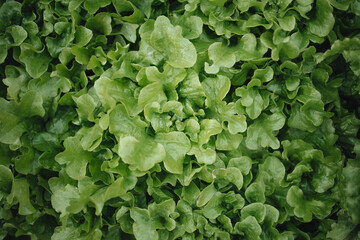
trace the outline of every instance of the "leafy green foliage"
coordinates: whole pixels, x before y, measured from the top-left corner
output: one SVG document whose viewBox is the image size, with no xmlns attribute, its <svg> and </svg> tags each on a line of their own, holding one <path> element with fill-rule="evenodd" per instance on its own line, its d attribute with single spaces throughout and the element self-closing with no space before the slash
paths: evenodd
<svg viewBox="0 0 360 240">
<path fill-rule="evenodd" d="M 359 138 L 360 116 L 360 27 L 360 5 L 358 0 L 286 0 L 282 1 L 228 0 L 51 0 L 30 1 L 7 0 L 0 3 L 0 211 L 0 239 L 94 239 L 170 239 L 250 239 L 319 239 L 360 239 L 360 143 Z"/>
</svg>

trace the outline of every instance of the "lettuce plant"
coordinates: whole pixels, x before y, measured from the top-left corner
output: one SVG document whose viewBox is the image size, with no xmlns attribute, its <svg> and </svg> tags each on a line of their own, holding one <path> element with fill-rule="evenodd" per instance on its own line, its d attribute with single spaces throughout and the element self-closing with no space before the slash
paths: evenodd
<svg viewBox="0 0 360 240">
<path fill-rule="evenodd" d="M 7 0 L 0 3 L 0 177 L 0 239 L 64 240 L 77 239 L 135 239 L 139 240 L 194 239 L 272 239 L 276 240 L 311 239 L 353 240 L 360 238 L 360 57 L 360 4 L 359 0 L 116 0 Z"/>
</svg>

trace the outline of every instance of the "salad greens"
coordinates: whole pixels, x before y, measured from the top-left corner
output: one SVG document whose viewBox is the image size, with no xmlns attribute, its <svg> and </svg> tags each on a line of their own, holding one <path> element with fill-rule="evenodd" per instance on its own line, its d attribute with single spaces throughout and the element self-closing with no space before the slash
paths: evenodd
<svg viewBox="0 0 360 240">
<path fill-rule="evenodd" d="M 276 240 L 311 239 L 354 240 L 360 237 L 360 0 L 354 0 L 32 0 L 0 2 L 0 164 L 0 239 L 64 240 L 79 239 L 135 239 L 139 240 L 192 239 L 272 239 Z"/>
</svg>

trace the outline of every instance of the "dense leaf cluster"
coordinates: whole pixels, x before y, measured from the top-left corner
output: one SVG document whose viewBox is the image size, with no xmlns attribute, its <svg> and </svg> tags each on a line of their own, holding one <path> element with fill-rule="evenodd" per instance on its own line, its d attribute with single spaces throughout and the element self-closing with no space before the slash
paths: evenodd
<svg viewBox="0 0 360 240">
<path fill-rule="evenodd" d="M 0 239 L 66 240 L 77 239 L 136 239 L 140 240 L 173 239 L 275 239 L 315 239 L 352 240 L 360 238 L 360 144 L 359 137 L 360 115 L 360 0 L 60 0 L 8 0 L 0 4 L 0 170 Z"/>
</svg>

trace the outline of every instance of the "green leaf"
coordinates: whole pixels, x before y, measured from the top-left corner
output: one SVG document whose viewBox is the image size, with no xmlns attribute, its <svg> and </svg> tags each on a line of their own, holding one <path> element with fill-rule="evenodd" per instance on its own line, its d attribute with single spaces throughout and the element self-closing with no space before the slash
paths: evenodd
<svg viewBox="0 0 360 240">
<path fill-rule="evenodd" d="M 230 79 L 222 75 L 218 75 L 217 78 L 208 78 L 203 81 L 202 84 L 206 94 L 207 99 L 206 104 L 209 108 L 210 107 L 215 105 L 217 101 L 222 101 L 227 94 L 230 89 L 231 83 L 230 84 Z"/>
<path fill-rule="evenodd" d="M 201 34 L 203 30 L 203 22 L 201 18 L 197 16 L 189 16 L 183 15 L 179 16 L 175 15 L 173 18 L 170 18 L 171 23 L 174 25 L 179 25 L 182 29 L 182 33 L 183 37 L 188 39 L 190 40 L 198 38 Z"/>
<path fill-rule="evenodd" d="M 58 240 L 73 239 L 78 238 L 78 237 L 80 234 L 80 229 L 73 226 L 73 224 L 69 225 L 71 226 L 63 226 L 55 228 L 54 233 L 51 238 L 54 240 Z"/>
<path fill-rule="evenodd" d="M 177 90 L 180 98 L 189 99 L 196 103 L 198 106 L 202 106 L 204 102 L 205 94 L 203 87 L 199 80 L 199 77 L 196 71 L 192 70 L 189 70 L 187 75 L 184 80 L 180 82 L 179 86 Z"/>
<path fill-rule="evenodd" d="M 140 10 L 144 13 L 147 18 L 150 18 L 151 11 L 151 7 L 153 0 L 132 0 L 132 3 Z"/>
<path fill-rule="evenodd" d="M 219 150 L 225 151 L 236 150 L 239 146 L 243 138 L 243 136 L 239 134 L 231 134 L 228 130 L 224 130 L 219 134 L 217 135 L 216 144 L 216 149 Z"/>
<path fill-rule="evenodd" d="M 92 17 L 87 20 L 85 27 L 96 32 L 106 35 L 108 35 L 112 32 L 112 28 L 111 24 L 112 20 L 109 14 L 105 12 L 101 12 Z"/>
<path fill-rule="evenodd" d="M 130 215 L 133 220 L 134 220 L 133 229 L 134 234 L 137 240 L 145 240 L 150 238 L 156 240 L 159 238 L 158 234 L 154 226 L 151 225 L 149 212 L 148 210 L 135 207 L 130 209 Z"/>
<path fill-rule="evenodd" d="M 204 149 L 202 146 L 196 145 L 194 144 L 190 150 L 188 154 L 189 155 L 195 155 L 196 158 L 198 163 L 203 164 L 209 165 L 214 163 L 216 160 L 216 153 L 214 149 L 208 148 Z"/>
<path fill-rule="evenodd" d="M 46 169 L 48 169 L 54 171 L 59 171 L 61 170 L 61 166 L 55 161 L 55 157 L 57 154 L 57 152 L 52 152 L 53 151 L 49 152 L 45 152 L 40 155 L 38 161 L 39 165 Z"/>
<path fill-rule="evenodd" d="M 221 131 L 222 133 L 222 128 L 221 126 L 216 120 L 212 119 L 205 119 L 200 122 L 201 129 L 199 135 L 199 142 L 198 142 L 200 146 L 207 143 L 212 135 L 215 135 L 220 133 Z"/>
<path fill-rule="evenodd" d="M 7 187 L 11 184 L 12 184 L 13 180 L 13 175 L 10 169 L 7 167 L 3 165 L 0 165 L 0 189 L 2 190 Z"/>
<path fill-rule="evenodd" d="M 19 144 L 20 138 L 27 129 L 24 120 L 33 116 L 42 116 L 46 113 L 42 105 L 43 101 L 39 93 L 34 91 L 28 91 L 21 99 L 20 104 L 13 101 L 7 101 L 4 99 L 0 98 L 0 123 L 1 121 L 0 130 L 0 141 L 7 144 Z"/>
<path fill-rule="evenodd" d="M 85 1 L 83 0 L 74 0 L 70 2 L 68 8 L 70 12 L 74 11 L 76 9 Z"/>
<path fill-rule="evenodd" d="M 274 157 L 267 157 L 264 162 L 263 164 L 259 165 L 259 172 L 263 175 L 262 177 L 265 184 L 265 193 L 267 196 L 272 195 L 275 190 L 275 189 L 281 185 L 281 183 L 285 176 L 285 169 L 284 165 L 278 158 Z"/>
<path fill-rule="evenodd" d="M 27 32 L 26 31 L 23 27 L 16 25 L 17 26 L 12 26 L 9 31 L 13 39 L 13 41 L 12 45 L 15 46 L 20 46 L 28 36 Z"/>
<path fill-rule="evenodd" d="M 95 214 L 97 215 L 101 215 L 105 202 L 111 199 L 119 197 L 123 199 L 128 200 L 128 196 L 126 195 L 127 191 L 135 187 L 136 181 L 128 181 L 122 177 L 119 177 L 113 182 L 108 186 L 102 188 L 98 190 L 93 194 L 91 196 L 89 199 L 90 200 L 94 203 L 96 210 Z M 95 187 L 92 191 L 92 192 L 96 190 L 97 187 L 94 184 Z M 81 200 L 80 203 L 84 203 L 84 200 Z"/>
<path fill-rule="evenodd" d="M 246 24 L 245 24 L 247 28 L 253 28 L 257 27 L 262 26 L 266 29 L 270 29 L 272 27 L 272 23 L 268 23 L 263 17 L 257 14 L 252 14 L 246 22 Z"/>
<path fill-rule="evenodd" d="M 84 46 L 89 43 L 89 42 L 93 36 L 93 34 L 91 30 L 83 26 L 78 26 L 75 33 L 75 41 L 76 45 L 80 46 L 80 47 Z"/>
<path fill-rule="evenodd" d="M 3 32 L 8 26 L 15 25 L 19 25 L 21 22 L 22 17 L 21 10 L 22 6 L 20 2 L 14 1 L 7 1 L 2 4 L 2 5 L 0 9 L 0 30 Z"/>
<path fill-rule="evenodd" d="M 36 78 L 40 77 L 43 74 L 48 70 L 48 66 L 51 60 L 51 58 L 45 50 L 45 47 L 41 50 L 37 50 L 32 46 L 28 44 L 24 43 L 20 45 L 21 51 L 21 53 L 19 57 L 20 61 L 25 64 L 25 66 L 26 70 L 31 77 Z"/>
<path fill-rule="evenodd" d="M 92 14 L 96 13 L 99 9 L 100 8 L 104 7 L 110 4 L 111 2 L 111 0 L 85 0 L 84 4 L 84 8 L 90 13 Z"/>
<path fill-rule="evenodd" d="M 137 115 L 134 117 L 130 117 L 126 109 L 123 104 L 119 104 L 110 112 L 109 119 L 109 129 L 110 133 L 120 136 L 125 136 L 129 135 L 134 137 L 138 139 L 142 139 L 146 134 L 145 131 L 146 123 L 140 119 L 141 118 Z"/>
<path fill-rule="evenodd" d="M 213 62 L 212 66 L 205 65 L 205 69 L 207 73 L 211 74 L 215 74 L 218 73 L 219 69 L 222 67 L 226 68 L 230 68 L 235 64 L 236 60 L 236 52 L 235 54 L 236 48 L 234 47 L 229 47 L 220 42 L 215 42 L 209 46 L 208 51 L 209 59 Z"/>
<path fill-rule="evenodd" d="M 251 203 L 243 208 L 241 211 L 241 220 L 243 220 L 250 216 L 256 217 L 255 218 L 258 223 L 262 223 L 264 221 L 266 213 L 266 209 L 263 203 Z"/>
<path fill-rule="evenodd" d="M 201 207 L 208 203 L 210 200 L 214 195 L 217 191 L 214 185 L 215 184 L 211 184 L 209 185 L 203 189 L 198 197 L 198 198 L 196 202 L 196 206 Z"/>
<path fill-rule="evenodd" d="M 242 60 L 240 61 L 252 60 L 260 58 L 264 55 L 267 49 L 260 41 L 258 41 L 254 35 L 249 33 L 244 35 L 239 42 L 237 46 L 229 47 L 220 42 L 216 42 L 211 45 L 208 50 L 209 57 L 213 62 L 213 66 L 206 65 L 205 69 L 207 73 L 215 74 L 219 71 L 219 67 L 230 68 L 238 61 Z"/>
<path fill-rule="evenodd" d="M 39 171 L 40 167 L 36 158 L 36 157 L 34 149 L 29 146 L 30 144 L 29 145 L 30 138 L 29 140 L 29 135 L 24 135 L 21 140 L 24 146 L 20 150 L 22 154 L 20 155 L 15 159 L 14 159 L 16 171 L 23 174 L 37 174 Z"/>
<path fill-rule="evenodd" d="M 248 116 L 252 119 L 255 119 L 259 117 L 263 109 L 264 109 L 268 106 L 266 106 L 263 98 L 257 89 L 252 88 L 248 89 L 247 89 L 243 87 L 236 89 L 236 95 L 242 98 L 239 100 L 240 104 L 246 108 L 246 112 Z"/>
<path fill-rule="evenodd" d="M 248 216 L 248 217 L 241 221 L 242 222 L 237 222 L 234 227 L 234 230 L 236 234 L 239 234 L 245 237 L 244 239 L 251 240 L 260 240 L 260 235 L 262 231 L 262 230 L 259 224 L 254 216 Z"/>
<path fill-rule="evenodd" d="M 182 36 L 182 30 L 180 26 L 173 26 L 170 22 L 168 18 L 164 16 L 159 16 L 156 20 L 154 24 L 154 30 L 151 34 L 150 39 L 150 43 L 152 47 L 158 51 L 163 54 L 166 60 L 172 67 L 179 68 L 186 68 L 191 67 L 195 64 L 197 56 L 195 48 L 193 44 Z"/>
<path fill-rule="evenodd" d="M 228 163 L 228 167 L 235 167 L 239 169 L 243 175 L 247 175 L 249 174 L 251 169 L 252 163 L 251 159 L 247 156 L 240 156 L 242 157 L 235 158 L 231 158 Z"/>
<path fill-rule="evenodd" d="M 360 209 L 359 198 L 360 187 L 357 183 L 359 182 L 359 177 L 358 172 L 360 171 L 359 156 L 359 151 L 357 159 L 350 159 L 347 163 L 347 165 L 343 168 L 341 182 L 341 190 L 340 188 L 342 194 L 341 199 L 342 206 L 346 209 L 349 216 L 351 216 L 353 223 L 359 223 L 360 219 L 357 213 Z"/>
<path fill-rule="evenodd" d="M 164 165 L 167 170 L 172 173 L 177 174 L 181 174 L 183 171 L 183 164 L 185 156 L 189 151 L 191 147 L 191 143 L 184 133 L 180 132 L 171 132 L 169 133 L 158 133 L 155 137 L 155 141 L 163 145 L 166 152 L 166 156 L 164 160 Z"/>
<path fill-rule="evenodd" d="M 142 1 L 144 2 L 139 4 L 138 0 L 131 1 L 125 0 L 112 0 L 113 4 L 118 14 L 122 15 L 121 19 L 127 22 L 134 23 L 138 23 L 143 22 L 144 17 L 144 13 L 140 10 L 145 10 L 148 15 L 150 10 L 151 12 L 151 1 L 149 4 L 149 0 Z M 135 5 L 139 6 L 139 10 Z"/>
<path fill-rule="evenodd" d="M 249 33 L 242 36 L 238 45 L 237 46 L 236 58 L 238 62 L 240 59 L 241 61 L 245 61 L 258 59 L 262 58 L 265 53 L 266 53 L 267 49 L 260 41 L 260 39 L 257 39 L 254 34 Z"/>
<path fill-rule="evenodd" d="M 71 48 L 71 53 L 75 56 L 75 60 L 79 63 L 82 64 L 86 64 L 86 66 L 89 62 L 93 51 L 90 49 L 80 47 L 76 45 Z"/>
<path fill-rule="evenodd" d="M 334 240 L 345 240 L 356 239 L 357 235 L 356 225 L 353 223 L 351 217 L 349 217 L 345 211 L 346 210 L 340 210 L 337 215 L 338 215 L 338 221 L 330 226 L 333 228 L 326 235 L 326 237 L 331 239 Z"/>
<path fill-rule="evenodd" d="M 80 141 L 80 143 L 83 149 L 88 151 L 92 151 L 98 147 L 101 143 L 103 134 L 103 129 L 97 124 L 93 125 L 95 126 L 89 127 L 89 128 L 84 126 L 76 133 L 76 137 L 78 137 Z"/>
<path fill-rule="evenodd" d="M 280 113 L 275 113 L 270 116 L 264 113 L 247 129 L 247 137 L 245 141 L 246 145 L 249 149 L 258 149 L 259 146 L 264 147 L 270 147 L 273 149 L 277 149 L 280 147 L 280 143 L 278 139 L 274 136 L 274 131 L 280 130 L 285 124 L 285 116 Z"/>
<path fill-rule="evenodd" d="M 156 102 L 160 103 L 167 100 L 167 97 L 163 90 L 163 87 L 161 83 L 159 82 L 154 82 L 141 89 L 139 96 L 138 102 L 139 106 L 143 107 L 147 104 L 149 103 Z"/>
<path fill-rule="evenodd" d="M 74 38 L 74 29 L 71 24 L 72 23 L 66 22 L 58 22 L 54 25 L 54 29 L 58 36 L 54 38 L 50 37 L 46 37 L 45 42 L 46 40 L 46 45 L 51 57 L 57 57 L 65 47 L 67 47 L 69 44 Z"/>
<path fill-rule="evenodd" d="M 149 213 L 151 220 L 151 225 L 157 229 L 166 229 L 169 231 L 175 230 L 176 224 L 175 220 L 170 217 L 171 214 L 174 213 L 175 209 L 175 203 L 173 199 L 168 199 L 158 204 L 154 203 L 149 205 L 148 210 L 149 208 Z"/>
<path fill-rule="evenodd" d="M 74 186 L 69 184 L 64 183 L 61 178 L 51 178 L 49 181 L 49 185 L 52 192 L 51 201 L 52 206 L 55 210 L 56 211 L 61 213 L 61 216 L 65 216 L 68 212 L 66 210 L 69 205 L 70 207 L 70 201 L 78 199 L 80 197 L 78 189 Z"/>
<path fill-rule="evenodd" d="M 271 205 L 265 204 L 266 209 L 266 213 L 264 221 L 266 223 L 270 223 L 272 225 L 276 225 L 278 221 L 279 217 L 279 210 L 273 206 Z"/>
<path fill-rule="evenodd" d="M 51 133 L 45 132 L 40 132 L 42 133 L 38 133 L 32 140 L 32 146 L 38 150 L 43 151 L 49 151 L 49 152 L 60 147 L 61 146 L 59 140 L 56 135 Z"/>
<path fill-rule="evenodd" d="M 226 209 L 221 205 L 223 199 L 222 199 L 225 194 L 219 193 L 221 192 L 216 192 L 212 197 L 210 200 L 203 209 L 203 213 L 206 218 L 211 219 L 215 219 L 221 215 Z"/>
<path fill-rule="evenodd" d="M 61 135 L 62 134 L 66 133 L 69 129 L 69 122 L 73 120 L 76 116 L 76 111 L 71 107 L 67 108 L 59 108 L 57 111 L 56 115 L 48 122 L 46 127 L 48 132 Z"/>
<path fill-rule="evenodd" d="M 305 131 L 314 132 L 318 126 L 322 124 L 324 117 L 331 117 L 333 113 L 325 112 L 324 109 L 324 103 L 320 100 L 308 100 L 304 105 L 296 104 L 293 105 L 292 112 L 288 121 L 288 125 L 291 127 L 303 130 Z"/>
<path fill-rule="evenodd" d="M 335 21 L 333 14 L 332 15 L 333 10 L 328 0 L 317 0 L 315 9 L 316 9 L 315 17 L 314 18 L 310 20 L 309 24 L 310 32 L 320 37 L 324 37 L 327 36 L 332 29 L 334 25 Z"/>
<path fill-rule="evenodd" d="M 147 85 L 140 91 L 138 100 L 139 106 L 143 107 L 147 104 L 152 102 L 156 102 L 161 103 L 161 101 L 169 100 L 176 101 L 178 97 L 176 90 L 175 90 L 179 83 L 185 79 L 186 75 L 186 71 L 183 69 L 176 69 L 171 66 L 166 64 L 163 72 L 159 72 L 159 70 L 155 67 L 150 67 L 146 68 L 145 72 L 147 77 L 147 80 L 152 83 Z"/>
<path fill-rule="evenodd" d="M 359 53 L 360 42 L 358 38 L 346 38 L 342 40 L 337 40 L 332 44 L 331 49 L 329 49 L 324 53 L 316 57 L 316 62 L 321 62 L 325 59 L 338 54 L 342 54 L 345 60 L 350 63 L 350 67 L 353 72 L 358 76 L 360 75 L 359 61 L 357 57 L 355 56 Z"/>
<path fill-rule="evenodd" d="M 0 3 L 0 74 L 3 84 L 0 89 L 0 239 L 106 240 L 115 239 L 208 240 L 223 239 L 288 239 L 359 239 L 360 183 L 359 174 L 360 146 L 359 135 L 360 51 L 359 32 L 360 0 L 233 0 L 55 0 L 5 0 Z"/>
<path fill-rule="evenodd" d="M 253 75 L 252 80 L 254 79 L 258 79 L 263 83 L 264 83 L 268 82 L 272 80 L 274 76 L 274 71 L 272 67 L 268 66 L 266 68 L 262 69 L 257 69 L 255 70 Z"/>
<path fill-rule="evenodd" d="M 121 28 L 120 32 L 129 42 L 134 43 L 136 42 L 137 34 L 137 29 L 139 26 L 138 24 L 124 23 L 123 24 Z"/>
<path fill-rule="evenodd" d="M 155 164 L 163 161 L 166 156 L 166 152 L 163 145 L 158 143 L 151 139 L 145 139 L 139 140 L 131 136 L 128 136 L 120 138 L 118 153 L 119 155 L 125 163 L 130 164 L 130 169 L 144 171 L 151 169 Z"/>
<path fill-rule="evenodd" d="M 295 28 L 296 22 L 296 20 L 294 16 L 292 15 L 288 16 L 286 16 L 282 18 L 279 18 L 278 21 L 281 28 L 286 31 L 291 31 Z"/>
<path fill-rule="evenodd" d="M 108 108 L 112 108 L 119 102 L 123 103 L 126 108 L 131 116 L 138 114 L 141 110 L 137 103 L 137 99 L 135 97 L 135 91 L 137 90 L 136 85 L 132 82 L 128 80 L 111 80 L 106 77 L 102 77 L 95 82 L 95 89 L 98 96 L 104 107 Z"/>
<path fill-rule="evenodd" d="M 28 215 L 33 214 L 37 211 L 36 210 L 33 206 L 30 200 L 30 193 L 28 181 L 24 178 L 14 178 L 12 182 L 12 189 L 10 194 L 7 198 L 7 202 L 10 204 L 14 204 L 14 198 L 19 202 L 19 206 L 18 213 L 21 215 Z"/>
<path fill-rule="evenodd" d="M 245 116 L 237 114 L 234 104 L 226 104 L 226 102 L 222 101 L 225 97 L 230 89 L 231 84 L 230 79 L 226 77 L 218 74 L 217 78 L 207 78 L 202 82 L 207 98 L 204 104 L 209 107 L 212 111 L 208 114 L 223 124 L 228 124 L 228 129 L 231 134 L 235 134 L 239 132 L 245 132 L 247 125 Z"/>
<path fill-rule="evenodd" d="M 315 165 L 315 169 L 313 177 L 311 183 L 317 193 L 323 193 L 325 192 L 329 189 L 334 186 L 336 175 L 336 173 L 339 169 L 339 165 L 336 164 L 341 161 L 341 156 L 340 151 L 335 151 L 339 149 L 334 149 L 333 155 L 321 159 L 317 163 L 313 164 Z"/>
<path fill-rule="evenodd" d="M 264 203 L 266 200 L 265 191 L 265 187 L 263 182 L 261 181 L 257 182 L 254 182 L 249 185 L 246 189 L 245 194 L 246 199 L 251 203 L 260 202 L 260 203 Z"/>
<path fill-rule="evenodd" d="M 7 49 L 5 44 L 1 44 L 0 47 L 1 45 L 0 56 L 0 64 L 2 64 L 5 60 L 7 56 Z"/>
<path fill-rule="evenodd" d="M 237 168 L 233 167 L 229 167 L 225 169 L 221 168 L 217 169 L 214 169 L 212 172 L 213 178 L 215 178 L 215 182 L 219 183 L 226 186 L 228 182 L 229 183 L 233 183 L 237 188 L 239 190 L 242 188 L 243 184 L 243 177 L 241 171 Z"/>
<path fill-rule="evenodd" d="M 300 81 L 301 80 L 295 77 L 290 77 L 288 78 L 287 78 L 285 83 L 287 90 L 291 91 L 295 91 L 298 88 Z"/>
<path fill-rule="evenodd" d="M 192 208 L 190 204 L 183 200 L 179 200 L 176 207 L 177 212 L 181 213 L 180 214 L 180 222 L 184 227 L 185 231 L 191 233 L 197 230 L 196 229 L 196 228 L 193 215 Z"/>
<path fill-rule="evenodd" d="M 78 138 L 74 137 L 67 137 L 64 142 L 65 151 L 60 153 L 56 155 L 55 160 L 60 164 L 65 164 L 66 166 L 65 170 L 68 175 L 75 180 L 79 180 L 85 177 L 88 163 L 92 160 L 92 156 L 90 152 L 84 150 Z"/>
<path fill-rule="evenodd" d="M 144 109 L 144 113 L 145 117 L 151 124 L 156 133 L 165 132 L 169 132 L 171 127 L 173 123 L 171 118 L 170 113 L 172 113 L 176 116 L 181 116 L 182 114 L 182 110 L 183 106 L 179 102 L 173 101 L 169 101 L 164 104 L 165 105 L 160 106 L 160 104 L 156 102 L 152 102 L 151 104 L 147 104 Z"/>
<path fill-rule="evenodd" d="M 310 200 L 306 200 L 304 196 L 304 192 L 300 188 L 296 186 L 291 186 L 286 196 L 286 200 L 289 205 L 294 208 L 294 213 L 296 217 L 302 218 L 304 222 L 311 222 L 313 213 L 317 218 L 323 219 L 328 216 L 332 209 L 333 204 L 330 200 L 321 201 L 314 199 Z"/>
<path fill-rule="evenodd" d="M 94 111 L 96 107 L 96 103 L 91 95 L 87 94 L 83 94 L 82 96 L 76 97 L 73 96 L 73 99 L 76 104 L 78 108 L 76 109 L 79 117 L 82 120 L 94 121 Z"/>
</svg>

